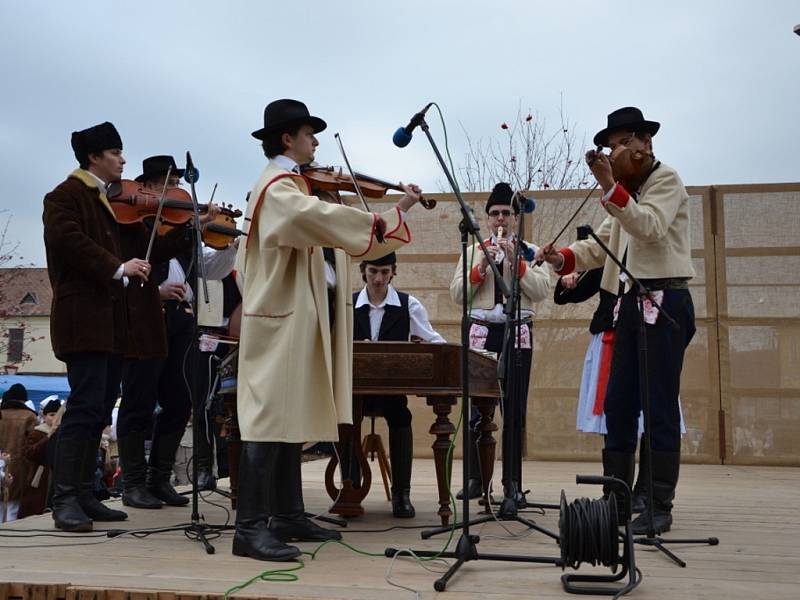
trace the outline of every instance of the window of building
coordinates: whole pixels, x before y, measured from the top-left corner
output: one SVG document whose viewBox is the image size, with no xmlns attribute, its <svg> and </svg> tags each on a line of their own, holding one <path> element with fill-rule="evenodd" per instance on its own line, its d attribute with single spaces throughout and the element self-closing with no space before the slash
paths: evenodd
<svg viewBox="0 0 800 600">
<path fill-rule="evenodd" d="M 34 292 L 27 292 L 23 298 L 20 302 L 20 304 L 38 304 L 38 298 Z"/>
<path fill-rule="evenodd" d="M 7 363 L 18 363 L 22 362 L 23 354 L 24 332 L 24 328 L 12 328 L 8 330 L 8 340 Z"/>
</svg>

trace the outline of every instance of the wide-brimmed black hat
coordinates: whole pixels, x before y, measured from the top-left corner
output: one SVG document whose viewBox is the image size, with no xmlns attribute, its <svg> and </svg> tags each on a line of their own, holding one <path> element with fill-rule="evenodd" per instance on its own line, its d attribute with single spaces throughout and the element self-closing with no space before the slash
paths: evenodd
<svg viewBox="0 0 800 600">
<path fill-rule="evenodd" d="M 167 155 L 156 155 L 144 159 L 142 165 L 142 174 L 135 178 L 135 181 L 141 182 L 162 177 L 166 175 L 170 166 L 172 167 L 171 174 L 180 178 L 184 173 L 184 169 L 178 169 L 173 156 Z"/>
<path fill-rule="evenodd" d="M 113 124 L 109 122 L 105 122 L 81 131 L 76 131 L 71 134 L 71 145 L 77 160 L 81 163 L 86 162 L 89 154 L 100 154 L 105 150 L 123 148 L 121 137 Z"/>
<path fill-rule="evenodd" d="M 362 265 L 385 266 L 392 265 L 396 264 L 397 260 L 396 253 L 391 251 L 390 253 L 386 255 L 379 258 L 367 260 L 362 261 Z"/>
<path fill-rule="evenodd" d="M 504 182 L 501 182 L 495 185 L 486 202 L 485 207 L 485 212 L 488 214 L 492 206 L 497 205 L 512 205 L 512 200 L 514 193 L 510 185 Z M 518 214 L 519 210 L 517 204 L 513 202 L 513 209 L 515 214 Z"/>
<path fill-rule="evenodd" d="M 644 131 L 654 136 L 660 128 L 660 123 L 653 121 L 645 120 L 640 109 L 633 107 L 625 107 L 614 111 L 607 116 L 607 127 L 596 134 L 593 140 L 594 144 L 600 146 L 607 146 L 609 134 L 613 132 L 621 130 L 637 131 Z"/>
<path fill-rule="evenodd" d="M 282 99 L 271 102 L 264 108 L 264 127 L 251 133 L 251 135 L 257 139 L 263 140 L 266 134 L 279 128 L 307 123 L 314 128 L 314 133 L 318 133 L 324 130 L 327 126 L 325 121 L 317 117 L 311 116 L 305 104 L 299 101 L 290 99 Z"/>
</svg>

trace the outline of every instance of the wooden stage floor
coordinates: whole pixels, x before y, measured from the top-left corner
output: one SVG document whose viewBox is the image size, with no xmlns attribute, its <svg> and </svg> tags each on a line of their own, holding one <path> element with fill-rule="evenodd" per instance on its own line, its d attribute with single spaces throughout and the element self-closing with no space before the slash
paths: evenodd
<svg viewBox="0 0 800 600">
<path fill-rule="evenodd" d="M 798 507 L 800 468 L 689 465 L 682 467 L 674 529 L 666 537 L 719 537 L 720 546 L 672 546 L 689 565 L 682 570 L 655 550 L 636 546 L 636 559 L 645 579 L 630 597 L 645 599 L 707 598 L 716 600 L 800 598 L 800 511 Z M 11 538 L 23 529 L 52 529 L 52 519 L 46 515 L 15 522 L 0 529 L 0 599 L 51 600 L 174 600 L 222 595 L 231 587 L 287 563 L 264 563 L 231 555 L 231 532 L 213 541 L 217 554 L 207 555 L 200 543 L 188 540 L 181 531 L 140 538 L 128 536 L 113 538 L 83 536 Z M 327 545 L 313 561 L 304 555 L 305 565 L 294 582 L 257 582 L 235 595 L 262 598 L 410 599 L 415 594 L 391 585 L 385 579 L 386 568 L 392 565 L 391 581 L 419 592 L 422 598 L 433 598 L 433 581 L 438 577 L 407 558 L 395 561 L 358 554 L 341 545 Z M 385 528 L 394 525 L 437 525 L 433 461 L 415 460 L 413 498 L 418 517 L 405 521 L 393 520 L 378 477 L 365 503 L 366 515 L 351 521 L 343 540 L 359 550 L 381 554 L 386 546 L 438 550 L 445 544 L 447 535 L 422 542 L 418 529 L 402 529 L 381 533 L 360 533 L 356 530 Z M 561 570 L 552 566 L 490 561 L 467 562 L 449 584 L 445 597 L 472 599 L 566 598 L 560 582 Z M 562 487 L 569 498 L 599 495 L 596 486 L 575 486 L 575 473 L 597 474 L 600 465 L 583 463 L 531 462 L 524 463 L 525 484 L 534 491 L 532 501 L 556 503 Z M 471 529 L 481 536 L 479 551 L 505 554 L 558 556 L 557 544 L 538 532 L 528 534 L 521 524 L 504 524 L 516 538 L 494 522 Z M 128 509 L 127 528 L 154 528 L 189 521 L 190 509 L 167 508 L 155 511 Z M 324 460 L 303 464 L 307 510 L 324 511 L 330 503 L 323 490 Z M 223 524 L 227 511 L 201 501 L 201 511 L 208 523 Z M 549 510 L 545 516 L 530 516 L 540 525 L 557 531 L 558 512 Z M 581 568 L 579 573 L 608 573 L 608 569 Z M 227 501 L 215 494 L 208 498 L 225 505 Z M 303 550 L 314 550 L 313 544 L 299 544 Z"/>
</svg>

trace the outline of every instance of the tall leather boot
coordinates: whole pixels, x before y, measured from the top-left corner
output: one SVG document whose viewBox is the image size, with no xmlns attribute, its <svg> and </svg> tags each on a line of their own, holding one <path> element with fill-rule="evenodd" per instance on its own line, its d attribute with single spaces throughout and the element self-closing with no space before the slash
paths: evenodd
<svg viewBox="0 0 800 600">
<path fill-rule="evenodd" d="M 410 425 L 406 427 L 389 427 L 390 460 L 392 472 L 392 506 L 393 516 L 397 518 L 413 518 L 416 510 L 410 501 L 410 489 L 413 455 L 413 440 L 412 429 Z"/>
<path fill-rule="evenodd" d="M 470 476 L 467 491 L 469 499 L 480 498 L 483 493 L 481 481 L 481 469 L 477 444 L 479 439 L 479 434 L 475 429 L 470 429 L 469 434 L 469 448 L 465 449 L 466 459 L 470 461 Z M 462 500 L 464 496 L 464 491 L 462 488 L 456 495 L 457 500 Z"/>
<path fill-rule="evenodd" d="M 122 499 L 123 505 L 143 509 L 158 509 L 162 508 L 162 502 L 148 491 L 146 484 L 147 465 L 145 458 L 145 432 L 135 432 L 118 439 L 119 458 L 122 470 Z"/>
<path fill-rule="evenodd" d="M 189 498 L 178 494 L 171 484 L 171 478 L 177 449 L 183 436 L 183 430 L 171 433 L 154 435 L 149 461 L 146 485 L 149 492 L 164 503 L 170 506 L 183 506 L 189 504 Z"/>
<path fill-rule="evenodd" d="M 128 516 L 125 512 L 109 508 L 94 496 L 95 474 L 97 469 L 98 453 L 100 445 L 101 435 L 97 436 L 85 441 L 84 445 L 82 465 L 82 474 L 78 497 L 82 510 L 94 521 L 112 522 L 126 520 Z"/>
<path fill-rule="evenodd" d="M 198 437 L 197 443 L 194 448 L 194 459 L 197 463 L 198 474 L 197 477 L 197 488 L 201 491 L 210 491 L 216 489 L 216 479 L 213 474 L 213 446 L 214 442 L 207 439 L 209 427 L 207 421 L 210 417 L 207 411 L 201 421 L 202 428 Z"/>
<path fill-rule="evenodd" d="M 239 469 L 239 485 L 236 515 L 236 526 L 233 541 L 232 553 L 237 556 L 247 556 L 258 560 L 273 561 L 287 561 L 299 556 L 301 552 L 298 548 L 283 543 L 268 527 L 268 521 L 274 506 L 276 490 L 279 484 L 276 476 L 281 444 L 273 442 L 242 442 Z"/>
<path fill-rule="evenodd" d="M 635 454 L 632 452 L 624 452 L 606 449 L 603 449 L 602 454 L 604 476 L 611 476 L 626 482 L 629 487 L 633 486 L 633 481 L 635 465 Z M 624 495 L 617 491 L 614 494 L 617 500 L 618 522 L 623 524 L 630 516 Z M 613 491 L 610 486 L 603 486 L 604 497 L 608 497 Z"/>
<path fill-rule="evenodd" d="M 78 497 L 81 482 L 85 441 L 77 439 L 63 439 L 59 436 L 57 443 L 56 456 L 53 471 L 53 516 L 55 527 L 64 531 L 75 532 L 82 532 L 91 531 L 93 526 L 92 521 L 81 507 Z"/>
<path fill-rule="evenodd" d="M 649 521 L 649 513 L 652 509 L 655 535 L 667 532 L 671 529 L 672 519 L 671 512 L 680 469 L 680 452 L 667 452 L 652 450 L 653 494 L 653 508 L 648 507 L 632 523 L 633 533 L 637 535 L 643 535 L 648 533 Z"/>
<path fill-rule="evenodd" d="M 280 457 L 277 468 L 278 472 L 277 481 L 281 482 L 275 493 L 276 500 L 275 510 L 270 523 L 270 529 L 281 541 L 317 541 L 340 540 L 342 536 L 338 531 L 329 530 L 319 526 L 306 516 L 302 494 L 301 463 L 302 444 L 293 443 L 279 443 L 280 449 Z"/>
<path fill-rule="evenodd" d="M 644 445 L 643 438 L 640 442 L 640 446 L 638 470 L 635 483 L 632 492 L 633 493 L 631 510 L 635 515 L 644 511 L 647 503 L 647 491 L 649 480 L 649 467 L 647 459 L 648 452 Z"/>
</svg>

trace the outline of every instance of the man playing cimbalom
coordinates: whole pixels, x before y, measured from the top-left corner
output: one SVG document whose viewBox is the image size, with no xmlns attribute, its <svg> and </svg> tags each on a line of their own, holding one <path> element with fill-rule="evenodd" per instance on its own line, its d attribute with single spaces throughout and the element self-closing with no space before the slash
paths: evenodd
<svg viewBox="0 0 800 600">
<path fill-rule="evenodd" d="M 396 274 L 397 262 L 396 254 L 392 252 L 384 257 L 362 261 L 359 266 L 365 286 L 360 292 L 353 293 L 354 313 L 353 340 L 390 341 L 409 341 L 412 337 L 428 343 L 446 343 L 445 339 L 431 326 L 426 309 L 417 298 L 397 290 L 390 284 Z M 410 500 L 410 489 L 413 455 L 412 417 L 406 396 L 384 396 L 364 396 L 364 411 L 382 414 L 386 419 L 389 430 L 389 441 L 392 476 L 392 506 L 393 516 L 399 518 L 411 518 L 415 516 L 415 510 Z"/>
<path fill-rule="evenodd" d="M 468 274 L 471 299 L 471 311 L 470 346 L 498 353 L 502 351 L 506 317 L 504 310 L 505 300 L 478 243 L 469 248 L 467 260 L 472 267 Z M 522 367 L 515 397 L 508 400 L 516 403 L 524 428 L 532 357 L 532 331 L 533 305 L 550 296 L 551 274 L 542 266 L 537 266 L 521 257 L 517 272 L 520 282 L 522 323 L 516 332 Z M 504 279 L 511 288 L 513 259 L 517 242 L 516 231 L 519 208 L 509 184 L 501 182 L 494 187 L 485 205 L 491 237 L 485 241 L 490 255 L 497 265 Z M 482 495 L 481 475 L 477 446 L 479 435 L 476 429 L 480 415 L 474 407 L 470 422 L 470 447 L 463 450 L 470 463 L 471 475 L 467 492 L 469 499 Z M 459 305 L 462 300 L 462 263 L 460 259 L 450 286 L 450 298 Z M 518 487 L 519 481 L 504 481 L 507 497 L 518 498 L 522 490 L 510 488 Z M 502 387 L 507 390 L 510 382 L 506 381 Z M 462 497 L 464 489 L 457 496 Z"/>
<path fill-rule="evenodd" d="M 243 303 L 238 376 L 238 411 L 242 442 L 239 496 L 232 553 L 262 560 L 289 560 L 301 554 L 299 549 L 285 542 L 337 540 L 341 534 L 321 528 L 305 516 L 301 477 L 301 447 L 305 441 L 337 441 L 339 423 L 352 423 L 352 297 L 348 255 L 362 259 L 381 256 L 410 241 L 410 232 L 404 222 L 404 213 L 420 199 L 420 189 L 413 185 L 404 186 L 405 194 L 393 208 L 377 215 L 323 200 L 312 194 L 309 182 L 299 172 L 299 166 L 312 163 L 318 142 L 314 134 L 326 129 L 324 120 L 310 115 L 304 103 L 284 98 L 268 104 L 264 112 L 264 127 L 254 132 L 269 161 L 252 190 L 247 210 L 248 234 L 237 253 L 237 281 L 242 289 Z"/>
<path fill-rule="evenodd" d="M 687 283 L 695 274 L 691 259 L 689 197 L 680 178 L 674 169 L 656 160 L 652 152 L 652 139 L 659 129 L 660 123 L 645 120 L 639 108 L 626 107 L 609 114 L 607 127 L 596 134 L 594 144 L 612 149 L 610 156 L 594 151 L 587 152 L 587 161 L 604 194 L 601 201 L 608 214 L 596 234 L 652 293 L 653 297 L 676 323 L 676 328 L 654 310 L 645 310 L 650 408 L 650 430 L 652 453 L 653 504 L 634 521 L 634 534 L 648 533 L 648 510 L 652 510 L 656 534 L 670 530 L 672 519 L 671 512 L 680 466 L 680 420 L 679 401 L 680 379 L 685 349 L 695 333 L 694 309 Z M 611 372 L 606 394 L 605 411 L 608 432 L 603 453 L 603 473 L 622 479 L 632 486 L 640 407 L 637 343 L 640 323 L 636 291 L 628 284 L 620 302 Z M 539 256 L 552 264 L 560 275 L 604 266 L 602 288 L 613 289 L 620 277 L 620 270 L 593 239 L 588 239 L 557 250 L 548 245 L 540 250 Z"/>
</svg>

